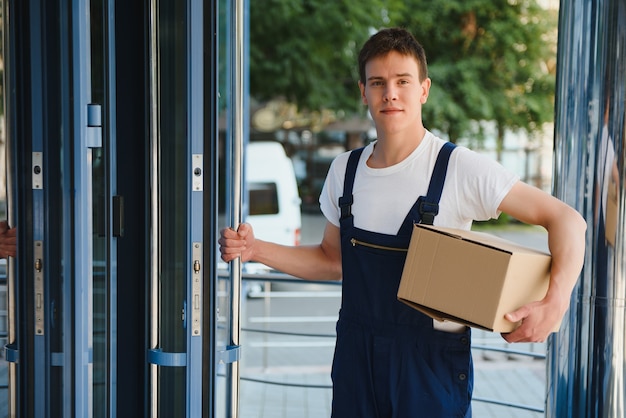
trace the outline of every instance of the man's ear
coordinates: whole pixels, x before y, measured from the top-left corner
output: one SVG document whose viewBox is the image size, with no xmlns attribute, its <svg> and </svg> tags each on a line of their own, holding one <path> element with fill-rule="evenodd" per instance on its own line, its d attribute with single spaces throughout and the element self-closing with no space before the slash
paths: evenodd
<svg viewBox="0 0 626 418">
<path fill-rule="evenodd" d="M 430 78 L 426 78 L 425 80 L 421 82 L 421 86 L 422 92 L 420 97 L 420 101 L 423 105 L 424 104 L 426 103 L 429 95 L 429 91 L 431 86 L 431 80 Z"/>
<path fill-rule="evenodd" d="M 362 103 L 366 105 L 368 104 L 367 101 L 365 94 L 365 86 L 359 79 L 358 85 L 361 93 L 361 97 Z"/>
</svg>

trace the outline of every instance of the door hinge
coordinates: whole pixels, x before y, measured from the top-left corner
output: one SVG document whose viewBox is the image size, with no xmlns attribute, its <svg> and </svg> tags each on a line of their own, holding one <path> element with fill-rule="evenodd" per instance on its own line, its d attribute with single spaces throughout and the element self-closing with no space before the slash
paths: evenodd
<svg viewBox="0 0 626 418">
<path fill-rule="evenodd" d="M 102 124 L 101 105 L 97 104 L 87 104 L 87 117 L 86 140 L 86 146 L 89 148 L 102 148 Z"/>
</svg>

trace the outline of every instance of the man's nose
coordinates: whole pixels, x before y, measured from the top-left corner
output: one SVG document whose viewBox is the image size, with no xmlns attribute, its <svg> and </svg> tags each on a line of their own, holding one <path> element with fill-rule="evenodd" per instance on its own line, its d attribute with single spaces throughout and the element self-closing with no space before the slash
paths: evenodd
<svg viewBox="0 0 626 418">
<path fill-rule="evenodd" d="M 383 97 L 384 101 L 392 101 L 396 99 L 397 97 L 397 91 L 394 86 L 388 85 L 385 90 L 384 92 L 384 96 Z"/>
</svg>

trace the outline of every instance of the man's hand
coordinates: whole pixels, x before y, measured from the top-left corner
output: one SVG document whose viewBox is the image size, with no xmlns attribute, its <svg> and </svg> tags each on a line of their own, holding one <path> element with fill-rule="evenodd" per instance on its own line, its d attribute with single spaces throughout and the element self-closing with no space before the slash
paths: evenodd
<svg viewBox="0 0 626 418">
<path fill-rule="evenodd" d="M 239 226 L 237 232 L 231 228 L 225 228 L 220 231 L 220 237 L 218 241 L 220 245 L 219 249 L 221 253 L 221 257 L 225 262 L 229 262 L 237 258 L 241 258 L 241 262 L 245 262 L 251 260 L 253 255 L 253 248 L 255 241 L 253 230 L 249 224 L 244 223 Z"/>
<path fill-rule="evenodd" d="M 7 221 L 0 221 L 0 258 L 12 257 L 16 257 L 17 247 L 16 248 L 17 241 L 17 228 L 9 228 Z"/>
<path fill-rule="evenodd" d="M 505 318 L 514 323 L 521 322 L 520 326 L 510 333 L 503 333 L 502 336 L 508 343 L 521 342 L 543 342 L 556 328 L 566 309 L 559 308 L 559 304 L 544 299 L 544 300 L 527 304 L 513 312 L 506 314 Z"/>
</svg>

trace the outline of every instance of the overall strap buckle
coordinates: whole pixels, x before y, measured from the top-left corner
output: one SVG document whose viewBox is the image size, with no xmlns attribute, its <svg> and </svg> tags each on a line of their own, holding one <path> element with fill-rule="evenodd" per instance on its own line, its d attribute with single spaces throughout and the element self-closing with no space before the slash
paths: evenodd
<svg viewBox="0 0 626 418">
<path fill-rule="evenodd" d="M 439 204 L 426 201 L 424 196 L 420 196 L 418 199 L 418 210 L 420 214 L 421 218 L 421 222 L 420 223 L 428 225 L 433 225 L 435 218 L 439 211 Z"/>
<path fill-rule="evenodd" d="M 347 218 L 347 217 L 351 216 L 351 209 L 353 202 L 353 196 L 352 194 L 348 196 L 341 196 L 339 199 L 339 205 L 341 213 L 341 219 Z"/>
<path fill-rule="evenodd" d="M 348 159 L 344 181 L 343 196 L 340 197 L 338 201 L 341 212 L 340 220 L 346 219 L 352 215 L 351 211 L 351 207 L 354 201 L 352 191 L 356 172 L 359 160 L 364 148 L 362 147 L 352 151 L 350 154 Z"/>
<path fill-rule="evenodd" d="M 417 201 L 417 207 L 420 217 L 420 223 L 430 225 L 434 224 L 434 219 L 439 211 L 439 202 L 445 181 L 449 159 L 452 152 L 455 148 L 454 143 L 446 142 L 438 154 L 430 181 L 428 190 L 426 196 L 420 196 Z"/>
</svg>

